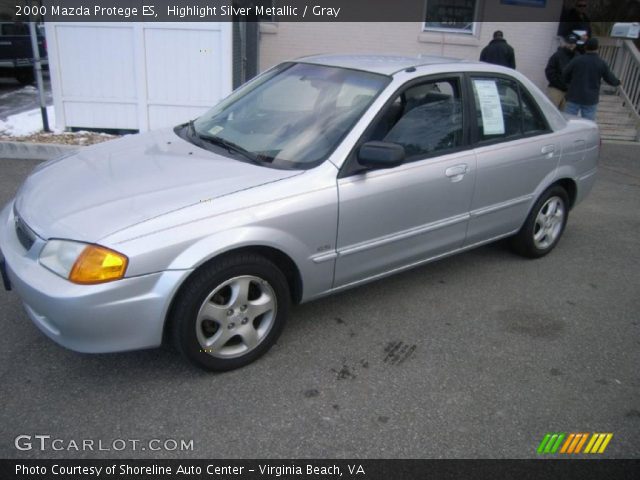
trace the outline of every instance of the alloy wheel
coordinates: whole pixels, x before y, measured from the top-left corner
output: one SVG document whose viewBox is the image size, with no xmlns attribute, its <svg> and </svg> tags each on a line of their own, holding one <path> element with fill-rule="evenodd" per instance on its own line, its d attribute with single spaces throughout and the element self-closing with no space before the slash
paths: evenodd
<svg viewBox="0 0 640 480">
<path fill-rule="evenodd" d="M 558 238 L 562 231 L 565 213 L 564 203 L 560 197 L 556 196 L 552 196 L 547 200 L 539 211 L 536 218 L 533 231 L 533 238 L 536 248 L 543 250 L 548 249 Z"/>
<path fill-rule="evenodd" d="M 198 312 L 195 324 L 197 338 L 203 352 L 218 358 L 232 358 L 244 355 L 256 348 L 266 337 L 273 326 L 277 311 L 277 303 L 275 291 L 267 281 L 256 276 L 244 275 L 229 279 L 218 286 L 206 297 Z"/>
</svg>

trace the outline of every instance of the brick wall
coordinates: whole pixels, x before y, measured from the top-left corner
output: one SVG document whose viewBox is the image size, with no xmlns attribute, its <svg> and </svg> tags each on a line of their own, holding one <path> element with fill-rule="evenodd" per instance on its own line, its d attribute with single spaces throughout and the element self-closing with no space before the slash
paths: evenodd
<svg viewBox="0 0 640 480">
<path fill-rule="evenodd" d="M 546 87 L 544 68 L 548 58 L 557 47 L 556 33 L 558 25 L 554 22 L 477 22 L 474 35 L 433 32 L 422 32 L 423 23 L 282 23 L 262 26 L 260 53 L 260 71 L 284 61 L 307 55 L 322 53 L 373 53 L 414 55 L 423 54 L 447 56 L 477 61 L 482 48 L 490 41 L 495 30 L 502 30 L 506 39 L 515 49 L 517 70 L 529 77 L 535 84 L 542 88 Z"/>
</svg>

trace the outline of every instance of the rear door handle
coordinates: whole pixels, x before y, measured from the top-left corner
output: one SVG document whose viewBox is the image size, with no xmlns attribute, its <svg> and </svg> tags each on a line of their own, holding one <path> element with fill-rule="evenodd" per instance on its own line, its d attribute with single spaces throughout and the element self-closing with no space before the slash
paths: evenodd
<svg viewBox="0 0 640 480">
<path fill-rule="evenodd" d="M 555 151 L 555 145 L 547 145 L 543 147 L 542 146 L 541 152 L 543 155 L 547 155 L 550 159 L 551 157 Z"/>
<path fill-rule="evenodd" d="M 468 170 L 468 164 L 461 164 L 454 166 L 450 167 L 445 170 L 445 175 L 450 178 L 452 182 L 456 182 L 460 181 Z"/>
</svg>

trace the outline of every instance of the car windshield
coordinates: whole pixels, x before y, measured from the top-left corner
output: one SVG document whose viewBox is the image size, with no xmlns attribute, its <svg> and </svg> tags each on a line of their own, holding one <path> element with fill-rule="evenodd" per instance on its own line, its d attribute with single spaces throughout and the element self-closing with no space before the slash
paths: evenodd
<svg viewBox="0 0 640 480">
<path fill-rule="evenodd" d="M 264 74 L 235 92 L 224 101 L 194 122 L 192 132 L 203 142 L 218 145 L 261 164 L 266 164 L 281 168 L 306 168 L 316 165 L 327 158 L 384 87 L 389 83 L 390 78 L 382 75 L 348 69 L 301 63 L 289 63 L 280 66 Z"/>
</svg>

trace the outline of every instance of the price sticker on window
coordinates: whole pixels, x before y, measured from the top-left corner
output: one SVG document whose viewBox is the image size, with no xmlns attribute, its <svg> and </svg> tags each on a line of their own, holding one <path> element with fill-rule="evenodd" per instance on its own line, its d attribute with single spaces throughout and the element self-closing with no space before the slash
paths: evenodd
<svg viewBox="0 0 640 480">
<path fill-rule="evenodd" d="M 481 112 L 483 127 L 483 135 L 503 135 L 505 132 L 504 118 L 501 104 L 496 82 L 492 80 L 477 80 L 476 78 L 473 82 Z"/>
</svg>

